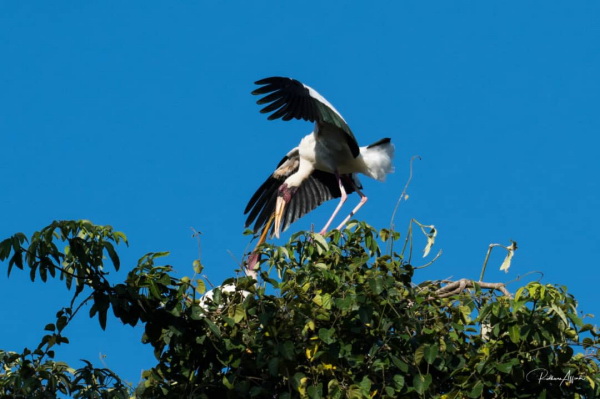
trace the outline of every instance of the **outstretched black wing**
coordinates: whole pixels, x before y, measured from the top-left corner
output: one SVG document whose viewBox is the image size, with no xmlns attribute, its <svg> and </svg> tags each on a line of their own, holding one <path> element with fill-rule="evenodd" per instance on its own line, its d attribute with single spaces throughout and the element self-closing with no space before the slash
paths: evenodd
<svg viewBox="0 0 600 399">
<path fill-rule="evenodd" d="M 357 157 L 360 152 L 358 144 L 351 130 L 339 112 L 323 97 L 315 90 L 294 79 L 283 77 L 271 77 L 260 80 L 254 83 L 262 86 L 251 93 L 255 95 L 267 94 L 256 102 L 260 105 L 269 104 L 261 109 L 260 113 L 267 113 L 272 112 L 267 119 L 272 120 L 280 118 L 286 121 L 293 119 L 300 119 L 336 127 L 345 133 L 346 140 L 353 156 Z"/>
<path fill-rule="evenodd" d="M 276 170 L 258 189 L 251 198 L 245 209 L 244 214 L 249 214 L 245 224 L 247 228 L 254 223 L 253 230 L 255 234 L 260 233 L 275 210 L 276 202 L 279 188 L 287 178 L 298 170 L 299 160 L 297 148 L 286 155 L 278 165 Z M 286 230 L 292 223 L 324 202 L 334 198 L 338 198 L 342 195 L 335 175 L 331 173 L 315 170 L 300 186 L 287 205 L 282 218 L 282 232 Z M 351 175 L 342 175 L 345 191 L 349 194 L 355 191 Z M 273 224 L 270 228 L 270 235 L 273 234 L 274 227 Z"/>
</svg>

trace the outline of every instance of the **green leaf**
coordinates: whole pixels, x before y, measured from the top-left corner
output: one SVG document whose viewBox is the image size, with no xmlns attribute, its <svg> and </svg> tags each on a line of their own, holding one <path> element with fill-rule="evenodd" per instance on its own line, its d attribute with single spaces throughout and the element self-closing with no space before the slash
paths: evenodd
<svg viewBox="0 0 600 399">
<path fill-rule="evenodd" d="M 231 383 L 226 375 L 224 375 L 222 381 L 223 384 L 227 389 L 232 390 L 236 387 Z"/>
<path fill-rule="evenodd" d="M 373 315 L 373 310 L 371 306 L 365 305 L 366 306 L 361 306 L 358 311 L 358 314 L 360 321 L 366 324 L 370 323 Z"/>
<path fill-rule="evenodd" d="M 355 384 L 353 384 L 347 389 L 346 396 L 349 399 L 364 399 L 364 396 L 359 386 Z"/>
<path fill-rule="evenodd" d="M 425 348 L 424 353 L 424 357 L 425 361 L 429 364 L 433 364 L 433 363 L 437 358 L 439 351 L 437 343 L 432 345 L 429 345 Z"/>
<path fill-rule="evenodd" d="M 515 302 L 519 301 L 523 293 L 526 289 L 526 287 L 522 287 L 518 289 L 515 295 L 514 300 Z"/>
<path fill-rule="evenodd" d="M 316 233 L 312 233 L 311 236 L 316 244 L 317 252 L 320 255 L 325 252 L 328 252 L 329 248 L 329 246 L 326 241 L 324 237 L 320 234 Z"/>
<path fill-rule="evenodd" d="M 384 289 L 383 285 L 383 281 L 379 278 L 374 278 L 376 279 L 370 279 L 369 281 L 369 285 L 372 291 L 375 295 L 378 295 L 382 293 Z"/>
<path fill-rule="evenodd" d="M 320 328 L 318 331 L 318 336 L 324 343 L 329 344 L 333 343 L 334 341 L 333 337 L 335 333 L 335 329 L 333 328 L 328 329 L 324 328 Z"/>
<path fill-rule="evenodd" d="M 155 281 L 150 281 L 149 284 L 149 289 L 152 296 L 156 299 L 162 299 L 162 297 L 159 289 Z"/>
<path fill-rule="evenodd" d="M 300 372 L 298 372 L 293 375 L 291 382 L 292 380 L 292 386 L 299 392 L 301 396 L 304 396 L 306 390 L 307 378 L 305 374 Z"/>
<path fill-rule="evenodd" d="M 293 342 L 288 340 L 284 342 L 279 346 L 279 350 L 281 354 L 285 359 L 289 360 L 293 360 L 295 357 L 295 346 Z"/>
<path fill-rule="evenodd" d="M 244 309 L 242 305 L 238 304 L 234 306 L 229 308 L 229 316 L 233 319 L 236 324 L 243 320 L 246 316 L 245 310 Z"/>
<path fill-rule="evenodd" d="M 413 386 L 415 390 L 418 394 L 423 395 L 427 390 L 432 381 L 432 377 L 431 374 L 424 374 L 426 375 L 421 374 L 421 375 L 418 374 L 413 377 Z"/>
<path fill-rule="evenodd" d="M 508 331 L 510 340 L 517 345 L 520 341 L 520 329 L 519 325 L 516 324 L 509 326 Z"/>
<path fill-rule="evenodd" d="M 341 310 L 349 310 L 351 307 L 353 303 L 353 298 L 351 297 L 347 297 L 343 298 L 336 298 L 334 301 L 335 306 Z"/>
<path fill-rule="evenodd" d="M 16 265 L 19 269 L 23 270 L 23 263 L 22 252 L 18 251 L 15 251 L 15 252 L 9 261 L 8 274 L 9 276 L 13 265 Z"/>
<path fill-rule="evenodd" d="M 393 355 L 390 355 L 393 364 L 401 371 L 405 373 L 407 373 L 409 368 L 407 363 L 401 360 L 397 357 Z"/>
<path fill-rule="evenodd" d="M 483 390 L 483 384 L 481 381 L 477 381 L 468 396 L 471 398 L 480 398 L 482 394 Z"/>
<path fill-rule="evenodd" d="M 342 397 L 342 390 L 341 390 L 339 382 L 335 379 L 331 379 L 327 384 L 327 390 L 329 395 L 328 396 L 332 398 L 341 399 Z"/>
<path fill-rule="evenodd" d="M 280 360 L 278 357 L 274 357 L 269 360 L 268 367 L 269 372 L 271 376 L 277 376 L 279 373 L 279 368 Z"/>
<path fill-rule="evenodd" d="M 203 265 L 201 264 L 200 260 L 194 260 L 193 263 L 193 269 L 196 274 L 198 274 L 202 273 L 203 269 Z"/>
<path fill-rule="evenodd" d="M 506 362 L 508 363 L 497 363 L 495 366 L 496 369 L 501 372 L 506 373 L 510 373 L 512 369 L 513 365 L 511 362 Z"/>
<path fill-rule="evenodd" d="M 519 301 L 515 300 L 513 302 L 512 313 L 514 314 L 519 312 L 527 302 L 528 301 L 524 299 Z"/>
<path fill-rule="evenodd" d="M 216 338 L 221 338 L 221 332 L 217 325 L 213 322 L 207 318 L 203 318 L 202 320 L 206 323 L 210 331 L 218 337 Z"/>
<path fill-rule="evenodd" d="M 196 282 L 196 291 L 200 294 L 204 294 L 206 291 L 206 286 L 204 280 L 200 279 L 197 279 Z"/>
<path fill-rule="evenodd" d="M 57 319 L 56 328 L 59 330 L 57 331 L 61 331 L 65 328 L 69 321 L 67 317 L 63 316 L 59 316 Z"/>
<path fill-rule="evenodd" d="M 331 295 L 328 293 L 324 293 L 326 294 L 322 295 L 322 306 L 323 308 L 328 310 L 331 309 L 333 301 Z"/>
<path fill-rule="evenodd" d="M 364 376 L 359 384 L 359 388 L 360 387 L 363 394 L 363 395 L 368 396 L 369 396 L 372 384 L 372 381 L 366 376 Z"/>
<path fill-rule="evenodd" d="M 395 385 L 396 390 L 401 391 L 405 384 L 405 379 L 403 375 L 397 374 L 393 376 L 394 387 Z"/>
<path fill-rule="evenodd" d="M 551 307 L 554 312 L 559 316 L 565 325 L 565 326 L 569 326 L 566 316 L 562 309 L 559 308 L 556 304 L 552 303 Z"/>
<path fill-rule="evenodd" d="M 421 362 L 424 356 L 425 352 L 425 345 L 422 345 L 418 347 L 414 354 L 414 360 L 416 365 L 419 365 Z"/>
<path fill-rule="evenodd" d="M 317 305 L 321 307 L 323 306 L 323 299 L 321 295 L 319 294 L 318 294 L 313 297 L 312 302 L 313 302 Z"/>
<path fill-rule="evenodd" d="M 381 229 L 379 233 L 379 235 L 382 241 L 387 241 L 390 236 L 390 231 L 387 229 Z"/>
<path fill-rule="evenodd" d="M 161 251 L 163 252 L 158 252 L 152 253 L 152 257 L 153 259 L 163 257 L 169 256 L 170 254 L 170 252 L 168 251 Z"/>
<path fill-rule="evenodd" d="M 103 331 L 104 330 L 106 329 L 107 317 L 107 310 L 99 310 L 98 315 L 100 325 Z"/>
<path fill-rule="evenodd" d="M 9 238 L 0 242 L 0 261 L 7 259 L 11 251 L 12 247 L 12 240 Z"/>
<path fill-rule="evenodd" d="M 206 317 L 207 310 L 206 312 L 202 307 L 195 304 L 191 307 L 191 314 L 190 316 L 192 320 L 200 320 Z"/>
<path fill-rule="evenodd" d="M 321 399 L 322 397 L 322 384 L 317 385 L 319 386 L 313 386 L 315 385 L 308 386 L 307 391 L 307 393 L 310 399 Z"/>
<path fill-rule="evenodd" d="M 109 242 L 105 241 L 103 243 L 104 248 L 106 249 L 113 264 L 116 271 L 117 270 L 118 271 L 120 267 L 120 260 L 115 250 L 113 245 Z"/>
</svg>

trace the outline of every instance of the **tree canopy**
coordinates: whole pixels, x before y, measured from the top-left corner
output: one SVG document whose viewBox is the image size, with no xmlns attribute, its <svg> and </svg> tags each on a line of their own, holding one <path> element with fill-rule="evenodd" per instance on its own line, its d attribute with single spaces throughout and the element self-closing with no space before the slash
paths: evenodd
<svg viewBox="0 0 600 399">
<path fill-rule="evenodd" d="M 376 230 L 362 222 L 353 222 L 343 231 L 333 231 L 325 236 L 308 232 L 295 233 L 284 246 L 264 244 L 259 248 L 262 257 L 259 281 L 243 275 L 233 277 L 207 292 L 200 259 L 192 262 L 193 277 L 175 278 L 172 266 L 161 264 L 167 253 L 150 253 L 142 256 L 123 282 L 112 282 L 107 279 L 108 267 L 121 268 L 116 246 L 127 242 L 126 236 L 109 226 L 95 225 L 88 221 L 57 221 L 28 237 L 20 232 L 0 242 L 0 256 L 9 274 L 17 268 L 29 272 L 31 279 L 59 278 L 72 293 L 72 300 L 59 310 L 37 346 L 19 353 L 0 349 L 0 397 L 44 398 L 66 395 L 76 398 L 154 398 L 158 397 L 223 398 L 586 398 L 600 397 L 599 331 L 581 315 L 575 299 L 564 286 L 531 281 L 512 294 L 501 285 L 468 280 L 415 282 L 419 270 L 410 264 L 409 246 L 401 244 L 398 231 Z M 58 346 L 68 344 L 68 325 L 88 303 L 90 314 L 104 330 L 109 311 L 127 325 L 144 324 L 143 342 L 153 349 L 157 364 L 145 371 L 137 386 L 126 383 L 112 371 L 86 362 L 78 370 L 56 359 Z"/>
</svg>

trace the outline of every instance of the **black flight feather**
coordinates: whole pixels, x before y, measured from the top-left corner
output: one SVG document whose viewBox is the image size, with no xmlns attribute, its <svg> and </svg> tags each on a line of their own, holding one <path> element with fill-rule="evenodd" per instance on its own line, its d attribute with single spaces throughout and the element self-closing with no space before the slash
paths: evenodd
<svg viewBox="0 0 600 399">
<path fill-rule="evenodd" d="M 341 116 L 333 109 L 316 97 L 312 96 L 309 88 L 297 80 L 284 77 L 270 77 L 255 82 L 257 85 L 262 86 L 251 92 L 254 95 L 268 94 L 256 101 L 260 105 L 268 104 L 259 111 L 262 113 L 271 113 L 267 119 L 272 120 L 280 118 L 285 121 L 293 119 L 300 119 L 318 123 L 331 125 L 339 129 L 345 133 L 347 143 L 353 156 L 356 157 L 361 153 L 357 142 L 350 128 Z"/>
</svg>

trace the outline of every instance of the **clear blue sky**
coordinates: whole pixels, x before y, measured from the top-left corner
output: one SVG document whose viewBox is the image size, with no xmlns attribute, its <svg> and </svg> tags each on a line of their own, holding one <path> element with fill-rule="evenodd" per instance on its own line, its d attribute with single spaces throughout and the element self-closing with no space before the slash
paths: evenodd
<svg viewBox="0 0 600 399">
<path fill-rule="evenodd" d="M 116 283 L 146 251 L 172 251 L 166 262 L 175 266 L 179 275 L 190 275 L 199 249 L 189 227 L 201 231 L 202 261 L 213 284 L 233 275 L 250 239 L 242 235 L 245 203 L 282 157 L 313 127 L 307 122 L 267 121 L 250 94 L 255 80 L 274 75 L 295 77 L 318 90 L 344 115 L 362 146 L 387 136 L 396 144 L 396 171 L 385 184 L 362 178 L 369 201 L 357 217 L 379 228 L 389 226 L 392 210 L 407 178 L 410 156 L 418 155 L 408 201 L 401 205 L 395 224 L 404 233 L 411 217 L 440 229 L 436 247 L 445 251 L 439 261 L 416 275 L 417 280 L 441 278 L 477 278 L 489 243 L 520 243 L 508 275 L 498 270 L 504 254 L 492 256 L 485 280 L 507 282 L 533 270 L 544 272 L 543 282 L 563 284 L 579 299 L 581 310 L 600 315 L 597 294 L 600 216 L 599 151 L 600 115 L 600 2 L 415 2 L 381 1 L 359 6 L 348 2 L 158 2 L 4 1 L 0 3 L 0 239 L 19 231 L 29 234 L 57 219 L 89 219 L 98 224 L 110 224 L 128 235 L 131 246 L 120 250 L 124 272 L 111 275 Z M 5 299 L 0 307 L 0 342 L 3 349 L 19 351 L 36 345 L 44 326 L 69 299 L 61 283 L 33 284 L 17 269 L 9 279 L 0 269 L 0 288 Z M 139 344 L 142 327 L 121 326 L 113 317 L 106 332 L 86 318 L 87 308 L 66 333 L 73 343 L 57 351 L 57 358 L 79 368 L 81 357 L 106 365 L 136 384 L 141 370 L 153 364 L 152 348 Z M 334 206 L 332 201 L 293 225 L 290 230 L 321 228 Z M 359 200 L 353 195 L 346 210 Z M 515 291 L 523 281 L 508 286 Z"/>
</svg>

